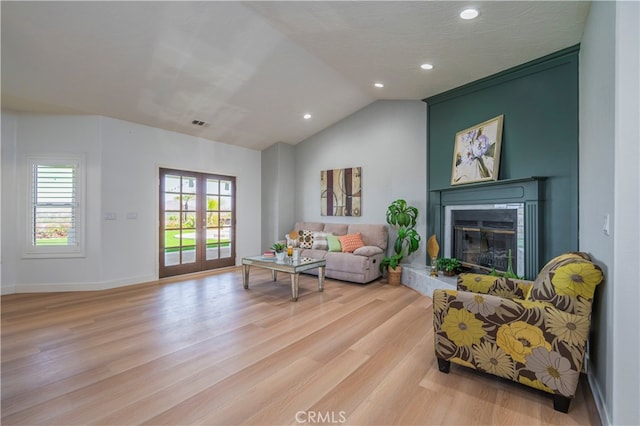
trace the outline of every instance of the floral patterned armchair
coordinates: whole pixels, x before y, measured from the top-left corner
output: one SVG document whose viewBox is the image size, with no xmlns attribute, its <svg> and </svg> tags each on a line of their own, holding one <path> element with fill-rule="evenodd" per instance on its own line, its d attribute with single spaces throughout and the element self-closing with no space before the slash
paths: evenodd
<svg viewBox="0 0 640 426">
<path fill-rule="evenodd" d="M 575 394 L 584 357 L 590 324 L 591 309 L 595 288 L 603 279 L 602 270 L 584 253 L 567 253 L 552 259 L 542 270 L 535 281 L 516 280 L 476 274 L 460 274 L 456 291 L 439 289 L 433 292 L 433 321 L 435 333 L 435 349 L 440 371 L 448 374 L 451 362 L 505 378 L 553 394 L 554 409 L 567 413 L 571 399 Z"/>
</svg>

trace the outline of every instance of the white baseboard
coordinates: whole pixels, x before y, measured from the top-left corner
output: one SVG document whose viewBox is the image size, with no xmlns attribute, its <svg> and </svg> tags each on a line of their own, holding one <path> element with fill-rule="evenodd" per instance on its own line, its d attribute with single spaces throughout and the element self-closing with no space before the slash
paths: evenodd
<svg viewBox="0 0 640 426">
<path fill-rule="evenodd" d="M 85 282 L 79 283 L 41 283 L 17 284 L 13 286 L 13 291 L 5 293 L 4 287 L 2 294 L 23 293 L 58 292 L 75 291 L 95 291 L 104 290 L 159 280 L 157 276 L 138 276 L 136 277 L 129 277 L 124 279 L 98 282 L 89 283 Z"/>
<path fill-rule="evenodd" d="M 587 377 L 589 385 L 596 407 L 598 413 L 602 424 L 607 426 L 612 425 L 612 423 L 606 408 L 606 402 L 605 404 L 604 396 L 598 384 L 593 375 L 593 369 L 591 365 L 589 365 L 587 373 Z"/>
</svg>

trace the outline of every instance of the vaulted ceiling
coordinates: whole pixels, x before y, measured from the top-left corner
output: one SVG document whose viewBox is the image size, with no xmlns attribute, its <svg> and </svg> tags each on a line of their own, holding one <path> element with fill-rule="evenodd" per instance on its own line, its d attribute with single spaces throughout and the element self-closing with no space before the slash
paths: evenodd
<svg viewBox="0 0 640 426">
<path fill-rule="evenodd" d="M 1 2 L 2 108 L 22 112 L 103 115 L 258 150 L 279 142 L 296 144 L 378 99 L 420 100 L 580 42 L 590 3 L 577 1 L 475 1 L 305 2 L 48 2 Z M 459 11 L 472 4 L 481 12 L 476 20 L 466 21 L 459 18 Z M 422 63 L 433 63 L 433 70 L 420 69 Z M 203 126 L 192 125 L 193 120 L 206 122 Z M 385 84 L 383 89 L 372 86 L 376 82 Z"/>
</svg>

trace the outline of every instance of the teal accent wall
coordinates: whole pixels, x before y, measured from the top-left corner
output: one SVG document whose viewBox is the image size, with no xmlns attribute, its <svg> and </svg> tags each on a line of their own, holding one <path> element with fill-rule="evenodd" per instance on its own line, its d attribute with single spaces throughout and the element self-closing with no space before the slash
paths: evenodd
<svg viewBox="0 0 640 426">
<path fill-rule="evenodd" d="M 579 44 L 517 67 L 423 100 L 427 103 L 427 193 L 429 217 L 434 215 L 434 191 L 450 187 L 454 139 L 457 132 L 502 114 L 504 118 L 501 155 L 498 179 L 503 180 L 537 176 L 546 177 L 542 212 L 541 261 L 545 262 L 560 253 L 578 250 L 578 62 Z M 442 231 L 428 219 L 428 235 L 435 233 L 442 242 Z"/>
</svg>

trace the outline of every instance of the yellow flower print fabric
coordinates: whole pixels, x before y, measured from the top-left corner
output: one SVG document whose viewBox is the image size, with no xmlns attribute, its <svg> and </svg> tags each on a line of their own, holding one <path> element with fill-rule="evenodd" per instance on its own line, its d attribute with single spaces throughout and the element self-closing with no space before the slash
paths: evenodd
<svg viewBox="0 0 640 426">
<path fill-rule="evenodd" d="M 458 291 L 436 289 L 433 294 L 433 322 L 435 334 L 435 350 L 437 358 L 506 378 L 536 389 L 568 397 L 574 397 L 583 360 L 590 326 L 591 306 L 595 288 L 602 280 L 602 271 L 583 253 L 568 253 L 552 260 L 543 269 L 535 281 L 512 280 L 475 274 L 462 274 L 458 281 Z"/>
<path fill-rule="evenodd" d="M 602 281 L 603 277 L 601 268 L 591 262 L 584 253 L 570 253 L 558 257 L 549 262 L 545 267 L 534 283 L 527 299 L 534 301 L 544 301 L 550 303 L 563 311 L 574 313 L 585 310 L 583 305 L 587 304 L 589 313 L 596 286 Z"/>
<path fill-rule="evenodd" d="M 600 270 L 596 269 L 594 265 L 590 263 L 581 262 L 568 264 L 558 268 L 555 273 L 552 279 L 552 283 L 557 293 L 564 296 L 581 296 L 588 299 L 593 298 L 595 287 L 602 279 L 602 274 Z"/>
<path fill-rule="evenodd" d="M 474 315 L 465 309 L 457 309 L 453 308 L 449 310 L 441 328 L 446 332 L 450 339 L 458 346 L 469 346 L 474 343 L 479 343 L 481 338 L 486 334 L 482 328 L 483 324 L 481 320 L 476 319 Z"/>
<path fill-rule="evenodd" d="M 497 332 L 496 342 L 499 347 L 512 357 L 514 361 L 526 363 L 526 356 L 530 355 L 533 349 L 540 347 L 544 347 L 550 350 L 551 346 L 545 339 L 542 330 L 523 321 L 517 321 L 510 324 L 504 324 L 500 326 Z"/>
</svg>

